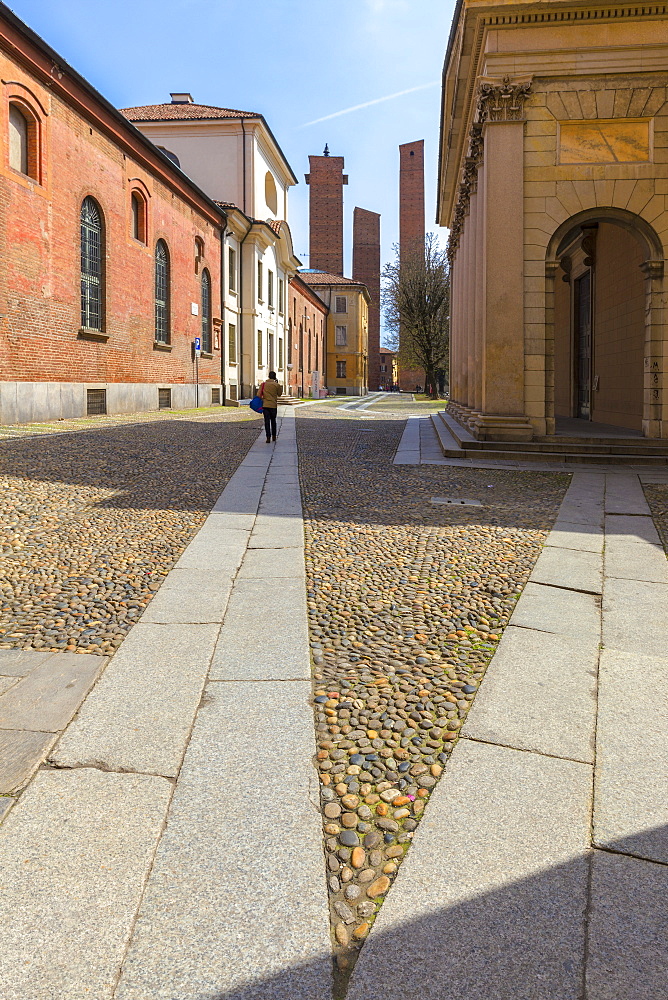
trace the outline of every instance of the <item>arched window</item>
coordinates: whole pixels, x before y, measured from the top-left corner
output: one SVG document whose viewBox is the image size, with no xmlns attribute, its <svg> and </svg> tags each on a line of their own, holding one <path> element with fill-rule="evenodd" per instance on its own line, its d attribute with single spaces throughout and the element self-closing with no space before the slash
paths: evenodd
<svg viewBox="0 0 668 1000">
<path fill-rule="evenodd" d="M 24 174 L 28 175 L 29 129 L 29 124 L 26 117 L 16 104 L 11 104 L 9 112 L 9 161 L 12 168 Z"/>
<path fill-rule="evenodd" d="M 199 272 L 204 255 L 204 242 L 198 235 L 195 239 L 195 274 L 200 273 Z"/>
<path fill-rule="evenodd" d="M 168 345 L 170 341 L 170 278 L 169 255 L 166 243 L 161 239 L 156 243 L 155 258 L 155 342 Z"/>
<path fill-rule="evenodd" d="M 206 353 L 211 353 L 211 346 L 212 342 L 211 331 L 211 284 L 209 272 L 206 268 L 202 273 L 201 292 L 201 317 L 202 321 L 201 340 L 201 350 Z"/>
<path fill-rule="evenodd" d="M 131 196 L 131 234 L 133 238 L 144 244 L 147 242 L 146 219 L 146 204 L 143 197 L 138 192 L 133 192 Z"/>
<path fill-rule="evenodd" d="M 265 201 L 267 206 L 272 213 L 276 216 L 278 205 L 276 185 L 272 174 L 268 171 L 265 176 Z"/>
<path fill-rule="evenodd" d="M 93 198 L 87 196 L 82 203 L 80 218 L 81 293 L 81 328 L 97 331 L 102 331 L 103 316 L 103 227 L 101 210 Z"/>
</svg>

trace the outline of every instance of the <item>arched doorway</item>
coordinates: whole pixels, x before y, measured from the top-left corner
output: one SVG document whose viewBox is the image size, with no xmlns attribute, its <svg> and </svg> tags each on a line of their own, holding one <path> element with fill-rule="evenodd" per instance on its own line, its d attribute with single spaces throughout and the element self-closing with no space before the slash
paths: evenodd
<svg viewBox="0 0 668 1000">
<path fill-rule="evenodd" d="M 652 398 L 648 369 L 656 344 L 657 280 L 662 276 L 663 254 L 658 237 L 646 222 L 632 213 L 613 209 L 598 209 L 581 213 L 561 225 L 551 240 L 547 258 L 548 308 L 546 331 L 553 377 L 553 399 L 546 409 L 552 409 L 553 425 L 557 434 L 575 420 L 659 437 L 652 425 L 652 402 L 660 403 L 659 394 Z"/>
</svg>

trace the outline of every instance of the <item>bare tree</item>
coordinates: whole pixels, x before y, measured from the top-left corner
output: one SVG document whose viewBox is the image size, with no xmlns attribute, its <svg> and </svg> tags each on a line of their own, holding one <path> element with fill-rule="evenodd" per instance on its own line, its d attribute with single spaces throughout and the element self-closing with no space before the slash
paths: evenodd
<svg viewBox="0 0 668 1000">
<path fill-rule="evenodd" d="M 445 249 L 441 249 L 435 234 L 426 234 L 423 250 L 420 245 L 413 251 L 403 251 L 400 256 L 399 248 L 395 246 L 395 259 L 383 268 L 383 309 L 388 332 L 388 347 L 398 352 L 400 364 L 406 367 L 423 369 L 425 373 L 426 389 L 434 399 L 438 397 L 438 373 L 445 373 L 446 383 L 449 377 L 449 315 L 450 273 Z"/>
</svg>

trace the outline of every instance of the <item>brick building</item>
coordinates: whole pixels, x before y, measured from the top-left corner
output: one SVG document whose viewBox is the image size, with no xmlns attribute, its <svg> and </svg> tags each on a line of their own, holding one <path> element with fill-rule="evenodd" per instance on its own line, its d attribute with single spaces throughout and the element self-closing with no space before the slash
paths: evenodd
<svg viewBox="0 0 668 1000">
<path fill-rule="evenodd" d="M 380 260 L 381 256 L 380 239 L 380 214 L 356 207 L 353 214 L 353 279 L 366 285 L 369 292 L 368 323 L 368 387 L 373 391 L 386 384 L 386 380 L 382 376 L 380 356 L 381 351 L 380 342 Z"/>
<path fill-rule="evenodd" d="M 309 267 L 343 277 L 343 186 L 348 183 L 348 176 L 343 174 L 344 158 L 330 156 L 326 146 L 324 156 L 309 156 L 310 173 L 305 175 L 306 183 L 310 186 L 309 199 Z"/>
<path fill-rule="evenodd" d="M 368 373 L 368 317 L 369 293 L 365 284 L 337 275 L 314 269 L 300 270 L 300 279 L 312 289 L 324 303 L 327 308 L 326 365 L 326 385 L 330 394 L 363 395 L 367 393 Z"/>
<path fill-rule="evenodd" d="M 199 404 L 221 402 L 221 241 L 227 215 L 162 153 L 5 6 L 0 4 L 0 197 L 2 208 L 0 290 L 0 423 L 83 415 L 87 412 L 126 412 L 196 404 L 193 340 L 200 336 L 203 350 L 199 363 Z"/>
<path fill-rule="evenodd" d="M 325 378 L 327 349 L 326 334 L 328 308 L 315 291 L 298 274 L 290 280 L 288 298 L 288 325 L 287 376 L 284 393 L 297 398 L 318 398 L 326 393 L 326 382 Z"/>
</svg>

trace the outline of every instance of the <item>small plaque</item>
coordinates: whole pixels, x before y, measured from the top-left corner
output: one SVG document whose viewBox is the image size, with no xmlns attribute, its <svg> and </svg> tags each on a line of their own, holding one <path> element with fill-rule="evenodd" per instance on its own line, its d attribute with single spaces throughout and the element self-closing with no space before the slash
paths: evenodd
<svg viewBox="0 0 668 1000">
<path fill-rule="evenodd" d="M 566 164 L 647 162 L 650 158 L 650 119 L 635 120 L 625 119 L 612 119 L 610 120 L 570 121 L 560 122 L 559 163 Z"/>
</svg>

